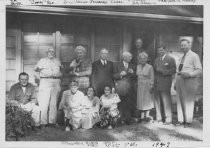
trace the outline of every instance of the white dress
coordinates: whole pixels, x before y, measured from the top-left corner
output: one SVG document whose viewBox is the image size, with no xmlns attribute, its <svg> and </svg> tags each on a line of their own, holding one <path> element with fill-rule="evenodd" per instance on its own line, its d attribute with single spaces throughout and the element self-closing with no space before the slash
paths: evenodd
<svg viewBox="0 0 210 148">
<path fill-rule="evenodd" d="M 83 104 L 84 102 L 84 107 L 82 111 L 82 128 L 87 129 L 89 129 L 93 127 L 93 125 L 94 125 L 100 121 L 99 114 L 100 101 L 98 97 L 94 97 L 91 101 L 86 95 L 84 100 Z"/>
</svg>

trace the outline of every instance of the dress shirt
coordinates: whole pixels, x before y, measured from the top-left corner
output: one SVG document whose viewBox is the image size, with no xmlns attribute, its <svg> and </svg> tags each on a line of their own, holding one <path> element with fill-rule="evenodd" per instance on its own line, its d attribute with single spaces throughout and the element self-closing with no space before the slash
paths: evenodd
<svg viewBox="0 0 210 148">
<path fill-rule="evenodd" d="M 198 55 L 194 52 L 190 50 L 186 53 L 185 58 L 183 63 L 183 67 L 181 71 L 181 72 L 185 72 L 189 73 L 191 77 L 196 77 L 200 75 L 202 71 L 202 68 L 200 60 Z M 180 64 L 181 62 L 182 57 L 179 61 Z"/>
<path fill-rule="evenodd" d="M 128 69 L 128 63 L 124 61 L 123 62 L 125 69 Z"/>
<path fill-rule="evenodd" d="M 102 60 L 101 58 L 101 61 L 102 65 L 106 65 L 107 63 L 107 61 L 106 60 Z"/>
</svg>

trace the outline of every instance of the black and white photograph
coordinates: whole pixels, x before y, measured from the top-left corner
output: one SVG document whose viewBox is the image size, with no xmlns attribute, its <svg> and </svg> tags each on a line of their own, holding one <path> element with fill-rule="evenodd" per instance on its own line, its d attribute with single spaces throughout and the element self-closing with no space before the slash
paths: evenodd
<svg viewBox="0 0 210 148">
<path fill-rule="evenodd" d="M 49 5 L 49 1 L 40 1 L 32 0 L 24 1 L 26 5 L 21 4 L 21 1 L 11 0 L 9 4 L 5 5 L 5 40 L 5 60 L 5 68 L 1 70 L 5 75 L 3 86 L 4 93 L 3 112 L 5 118 L 1 119 L 4 124 L 3 142 L 14 143 L 13 147 L 17 146 L 14 142 L 58 142 L 66 146 L 72 146 L 70 142 L 82 141 L 86 142 L 87 146 L 99 147 L 98 142 L 108 142 L 113 141 L 120 142 L 127 141 L 127 146 L 125 143 L 117 146 L 105 143 L 106 147 L 144 147 L 144 145 L 139 145 L 138 142 L 151 142 L 150 147 L 177 147 L 172 142 L 179 143 L 189 143 L 201 146 L 205 138 L 204 134 L 205 130 L 204 126 L 208 126 L 204 114 L 204 110 L 208 111 L 208 107 L 203 107 L 210 96 L 204 95 L 204 81 L 203 77 L 204 69 L 204 43 L 204 11 L 206 7 L 198 4 L 158 5 L 66 5 Z"/>
</svg>

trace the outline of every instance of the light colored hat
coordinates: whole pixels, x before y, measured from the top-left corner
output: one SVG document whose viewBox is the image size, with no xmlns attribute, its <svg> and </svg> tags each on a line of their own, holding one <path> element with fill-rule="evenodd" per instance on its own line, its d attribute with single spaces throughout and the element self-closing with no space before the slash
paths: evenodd
<svg viewBox="0 0 210 148">
<path fill-rule="evenodd" d="M 186 40 L 190 42 L 191 44 L 193 41 L 193 37 L 191 36 L 180 36 L 179 39 L 179 41 L 184 40 Z"/>
</svg>

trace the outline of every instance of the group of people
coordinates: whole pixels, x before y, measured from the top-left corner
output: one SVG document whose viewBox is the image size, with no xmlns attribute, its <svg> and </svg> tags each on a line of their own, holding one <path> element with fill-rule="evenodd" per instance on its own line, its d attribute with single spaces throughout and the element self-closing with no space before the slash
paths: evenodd
<svg viewBox="0 0 210 148">
<path fill-rule="evenodd" d="M 136 54 L 133 55 L 127 51 L 122 52 L 122 61 L 114 63 L 108 60 L 109 51 L 103 47 L 100 52 L 100 59 L 92 63 L 91 61 L 85 58 L 86 50 L 83 46 L 77 46 L 75 49 L 76 58 L 69 64 L 69 72 L 71 79 L 69 86 L 69 90 L 64 91 L 58 108 L 58 99 L 61 91 L 62 65 L 60 61 L 55 56 L 55 49 L 49 48 L 47 52 L 47 57 L 39 60 L 34 70 L 38 73 L 38 77 L 40 81 L 37 98 L 34 86 L 28 82 L 29 77 L 27 73 L 23 72 L 19 74 L 19 83 L 14 84 L 10 90 L 9 97 L 10 101 L 18 105 L 24 109 L 32 112 L 32 116 L 36 122 L 36 126 L 44 127 L 50 125 L 54 126 L 57 122 L 57 110 L 63 110 L 65 118 L 66 132 L 78 128 L 83 128 L 88 129 L 97 126 L 110 129 L 114 128 L 119 120 L 123 124 L 130 124 L 131 118 L 138 109 L 141 113 L 135 122 L 148 121 L 153 119 L 150 115 L 150 110 L 155 107 L 156 111 L 156 122 L 162 122 L 167 125 L 172 123 L 172 111 L 171 88 L 173 76 L 176 75 L 176 82 L 175 87 L 178 96 L 177 105 L 181 109 L 178 113 L 178 121 L 175 125 L 183 125 L 186 127 L 190 126 L 192 122 L 196 88 L 198 86 L 196 77 L 200 75 L 202 71 L 202 67 L 200 61 L 199 56 L 191 50 L 192 42 L 188 37 L 180 39 L 180 48 L 183 53 L 182 57 L 178 62 L 177 66 L 174 58 L 167 54 L 165 46 L 161 45 L 157 47 L 158 56 L 155 60 L 154 64 L 150 64 L 150 55 L 142 47 L 143 42 L 139 37 L 136 41 Z"/>
</svg>

